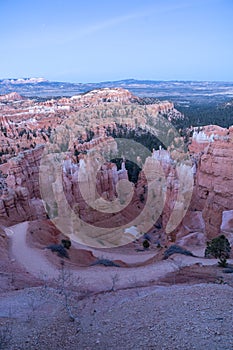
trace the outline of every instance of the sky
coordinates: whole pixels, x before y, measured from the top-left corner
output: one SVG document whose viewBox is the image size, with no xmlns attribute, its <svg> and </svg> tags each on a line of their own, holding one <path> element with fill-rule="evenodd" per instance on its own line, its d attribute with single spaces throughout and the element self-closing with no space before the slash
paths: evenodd
<svg viewBox="0 0 233 350">
<path fill-rule="evenodd" d="M 56 81 L 85 82 L 96 82 L 125 79 L 176 80 L 233 81 L 233 0 L 119 0 L 115 1 L 107 0 L 91 0 L 87 1 L 73 0 L 0 0 L 0 79 L 30 77 L 42 77 Z"/>
</svg>

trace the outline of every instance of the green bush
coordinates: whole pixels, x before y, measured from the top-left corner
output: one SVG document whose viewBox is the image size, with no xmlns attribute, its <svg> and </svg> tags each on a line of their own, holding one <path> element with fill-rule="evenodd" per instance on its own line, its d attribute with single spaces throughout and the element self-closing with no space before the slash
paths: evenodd
<svg viewBox="0 0 233 350">
<path fill-rule="evenodd" d="M 64 248 L 69 249 L 70 249 L 71 245 L 71 241 L 68 239 L 62 239 L 62 241 L 61 242 L 64 247 Z"/>
<path fill-rule="evenodd" d="M 231 248 L 230 244 L 228 240 L 224 235 L 221 235 L 213 239 L 209 242 L 207 242 L 207 246 L 205 250 L 205 257 L 211 258 L 212 257 L 219 259 L 219 262 L 218 262 L 221 267 L 226 267 L 227 265 L 227 259 L 229 258 L 230 254 Z"/>
<path fill-rule="evenodd" d="M 150 244 L 148 240 L 146 238 L 143 242 L 143 245 L 144 249 L 148 249 L 150 246 Z"/>
</svg>

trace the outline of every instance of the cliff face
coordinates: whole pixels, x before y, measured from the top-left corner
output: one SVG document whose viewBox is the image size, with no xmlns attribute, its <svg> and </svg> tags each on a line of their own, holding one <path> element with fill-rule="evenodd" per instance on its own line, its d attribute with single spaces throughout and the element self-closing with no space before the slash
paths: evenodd
<svg viewBox="0 0 233 350">
<path fill-rule="evenodd" d="M 7 167 L 4 167 L 4 172 L 7 176 L 1 186 L 0 193 L 0 223 L 6 226 L 9 226 L 16 223 L 41 218 L 45 218 L 46 214 L 43 208 L 43 205 L 40 199 L 39 180 L 39 167 L 41 156 L 43 151 L 43 147 L 37 147 L 36 149 L 22 153 L 8 162 Z"/>
<path fill-rule="evenodd" d="M 205 223 L 205 229 L 208 240 L 219 235 L 222 221 L 222 212 L 233 209 L 233 204 L 232 200 L 233 192 L 233 180 L 232 176 L 233 172 L 233 165 L 232 161 L 233 157 L 233 128 L 227 129 L 211 126 L 209 126 L 200 131 L 199 142 L 197 142 L 198 134 L 194 136 L 193 142 L 190 147 L 191 151 L 196 150 L 201 150 L 201 152 L 195 154 L 197 161 L 196 183 L 194 196 L 192 205 L 194 209 L 203 211 L 203 216 Z"/>
<path fill-rule="evenodd" d="M 39 198 L 40 194 L 39 189 L 39 168 L 41 156 L 43 152 L 43 146 L 39 146 L 31 151 L 26 151 L 8 161 L 8 175 L 6 181 L 9 188 L 16 189 L 19 187 L 27 188 L 29 197 L 32 198 Z"/>
</svg>

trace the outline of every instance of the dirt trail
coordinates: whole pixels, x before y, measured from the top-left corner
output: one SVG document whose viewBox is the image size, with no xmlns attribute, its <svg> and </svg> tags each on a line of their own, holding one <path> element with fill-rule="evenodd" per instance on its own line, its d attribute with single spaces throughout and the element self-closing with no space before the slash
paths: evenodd
<svg viewBox="0 0 233 350">
<path fill-rule="evenodd" d="M 34 275 L 38 276 L 46 273 L 48 277 L 53 277 L 57 275 L 57 271 L 47 260 L 43 258 L 42 252 L 40 250 L 29 247 L 26 243 L 26 237 L 28 222 L 24 222 L 13 226 L 9 228 L 5 228 L 6 233 L 11 240 L 11 253 L 12 257 L 18 261 L 27 271 Z"/>
<path fill-rule="evenodd" d="M 204 265 L 216 265 L 216 259 L 210 259 L 198 258 L 175 254 L 167 260 L 154 263 L 150 265 L 137 267 L 138 268 L 125 268 L 109 267 L 95 266 L 84 268 L 73 269 L 72 272 L 74 279 L 82 278 L 82 282 L 89 290 L 100 291 L 111 289 L 113 282 L 113 276 L 117 275 L 116 289 L 119 289 L 142 284 L 146 285 L 156 281 L 170 272 L 176 271 L 183 267 L 193 265 L 197 263 Z M 11 239 L 11 251 L 12 257 L 16 259 L 28 272 L 35 276 L 39 276 L 46 275 L 48 279 L 51 279 L 57 277 L 59 273 L 59 269 L 47 260 L 43 250 L 29 247 L 26 242 L 26 237 L 28 222 L 23 222 L 25 223 L 18 224 L 9 228 L 5 229 L 6 233 Z"/>
</svg>

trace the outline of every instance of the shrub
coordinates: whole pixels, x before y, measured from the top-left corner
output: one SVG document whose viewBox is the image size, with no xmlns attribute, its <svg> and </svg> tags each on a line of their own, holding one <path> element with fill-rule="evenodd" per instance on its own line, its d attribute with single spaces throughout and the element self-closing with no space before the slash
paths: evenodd
<svg viewBox="0 0 233 350">
<path fill-rule="evenodd" d="M 209 258 L 213 257 L 219 259 L 219 266 L 224 267 L 228 266 L 227 265 L 227 259 L 228 259 L 230 255 L 231 247 L 229 242 L 225 235 L 221 235 L 208 242 L 207 241 L 207 246 L 205 250 L 205 257 Z"/>
<path fill-rule="evenodd" d="M 61 242 L 64 247 L 64 248 L 69 249 L 70 249 L 71 245 L 71 241 L 68 239 L 62 239 L 62 241 Z"/>
<path fill-rule="evenodd" d="M 120 267 L 120 265 L 116 263 L 115 262 L 108 259 L 101 259 L 103 258 L 99 259 L 91 264 L 91 266 L 100 265 L 115 267 Z"/>
<path fill-rule="evenodd" d="M 61 244 L 54 244 L 47 246 L 47 249 L 49 249 L 53 252 L 56 252 L 59 257 L 64 257 L 68 259 L 69 259 L 69 256 L 67 251 L 65 247 Z"/>
<path fill-rule="evenodd" d="M 148 249 L 150 246 L 150 244 L 148 240 L 146 238 L 143 242 L 143 245 L 144 249 Z"/>
<path fill-rule="evenodd" d="M 144 203 L 145 199 L 143 194 L 140 194 L 139 199 L 141 203 Z"/>
<path fill-rule="evenodd" d="M 190 251 L 183 248 L 177 245 L 171 245 L 164 253 L 164 255 L 163 259 L 168 259 L 171 255 L 176 254 L 182 254 L 188 256 L 195 256 Z"/>
</svg>

